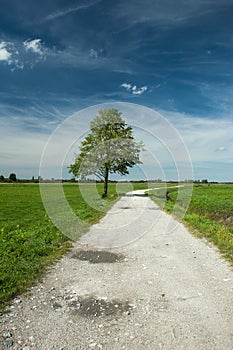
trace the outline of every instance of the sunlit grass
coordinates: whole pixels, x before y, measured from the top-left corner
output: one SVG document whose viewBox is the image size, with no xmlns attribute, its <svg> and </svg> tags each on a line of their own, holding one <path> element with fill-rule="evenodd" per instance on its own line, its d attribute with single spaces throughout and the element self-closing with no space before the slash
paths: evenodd
<svg viewBox="0 0 233 350">
<path fill-rule="evenodd" d="M 174 188 L 168 189 L 169 199 L 165 201 L 163 192 L 154 192 L 151 198 L 168 212 L 173 214 L 174 204 L 180 208 L 180 216 L 178 209 L 176 212 L 177 219 L 181 218 L 186 225 L 190 228 L 195 235 L 201 238 L 205 238 L 216 245 L 224 256 L 233 264 L 233 185 L 229 184 L 215 184 L 213 185 L 194 185 L 191 202 L 188 209 L 185 214 L 182 204 L 182 200 L 184 203 L 188 194 L 188 189 L 185 187 L 179 190 L 180 203 L 176 203 L 178 189 Z"/>
<path fill-rule="evenodd" d="M 6 302 L 15 295 L 22 292 L 39 278 L 45 270 L 46 266 L 62 256 L 69 248 L 71 244 L 68 238 L 58 231 L 51 221 L 46 212 L 43 205 L 40 194 L 40 189 L 38 184 L 0 184 L 0 261 L 0 294 L 1 308 L 3 308 Z M 119 194 L 117 190 L 117 185 L 109 183 L 109 195 L 107 199 L 102 199 L 101 195 L 103 191 L 103 184 L 80 184 L 64 184 L 63 187 L 66 199 L 74 212 L 79 218 L 89 224 L 97 222 L 111 207 L 117 199 Z M 127 184 L 121 184 L 119 189 L 121 194 L 127 192 L 129 188 L 136 189 L 146 188 L 146 184 L 134 184 L 134 186 Z M 51 190 L 56 192 L 56 188 L 57 184 L 46 184 Z M 59 203 L 54 203 L 58 206 L 55 209 L 59 208 Z M 51 200 L 57 197 L 52 196 Z"/>
</svg>

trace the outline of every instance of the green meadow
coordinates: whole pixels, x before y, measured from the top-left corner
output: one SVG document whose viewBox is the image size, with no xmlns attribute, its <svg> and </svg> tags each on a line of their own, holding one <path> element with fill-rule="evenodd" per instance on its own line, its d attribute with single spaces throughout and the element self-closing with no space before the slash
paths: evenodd
<svg viewBox="0 0 233 350">
<path fill-rule="evenodd" d="M 69 249 L 71 245 L 71 241 L 56 228 L 51 221 L 46 212 L 42 202 L 39 185 L 37 184 L 25 184 L 18 183 L 14 184 L 0 184 L 0 296 L 1 306 L 2 310 L 7 301 L 16 294 L 23 292 L 39 278 L 45 270 L 46 266 L 62 256 L 63 253 Z M 63 188 L 65 196 L 74 213 L 87 225 L 83 225 L 83 232 L 85 232 L 87 226 L 96 222 L 110 209 L 120 194 L 135 189 L 145 188 L 146 184 L 134 184 L 134 188 L 129 184 L 123 184 L 117 185 L 110 182 L 108 199 L 102 199 L 103 184 L 83 184 L 63 184 Z M 45 184 L 51 193 L 57 191 L 60 186 L 56 184 Z M 54 203 L 55 210 L 59 207 L 59 203 Z M 54 200 L 54 195 L 47 200 Z M 82 235 L 82 226 L 80 233 Z"/>
<path fill-rule="evenodd" d="M 181 218 L 186 226 L 188 226 L 195 235 L 200 238 L 205 238 L 216 245 L 219 249 L 223 256 L 233 263 L 233 184 L 210 184 L 204 185 L 194 184 L 191 201 L 187 211 L 185 211 L 184 204 L 190 192 L 190 188 L 188 185 L 180 188 L 179 191 L 179 199 L 177 202 L 178 196 L 178 188 L 167 188 L 168 199 L 164 201 L 165 190 L 154 191 L 150 191 L 149 194 L 154 201 L 168 212 L 174 214 L 174 208 L 175 210 L 175 215 L 178 219 Z"/>
<path fill-rule="evenodd" d="M 39 184 L 0 184 L 0 309 L 4 310 L 6 304 L 14 296 L 25 291 L 42 276 L 47 266 L 61 257 L 72 246 L 72 241 L 55 227 L 45 210 L 41 197 Z M 164 188 L 164 184 L 153 184 L 152 186 L 159 189 L 149 191 L 149 196 L 165 210 L 174 214 L 174 207 L 176 217 L 181 219 L 197 237 L 204 238 L 214 243 L 229 261 L 233 263 L 233 185 L 216 184 L 212 185 L 194 185 L 190 204 L 188 209 L 185 213 L 184 205 L 191 191 L 188 185 L 178 189 L 171 184 Z M 88 226 L 97 222 L 113 205 L 119 196 L 134 189 L 147 189 L 148 185 L 144 183 L 128 184 L 119 184 L 109 183 L 109 199 L 102 199 L 103 184 L 63 184 L 62 188 L 66 199 L 75 214 L 85 223 L 78 234 L 83 234 Z M 58 190 L 58 184 L 45 184 L 52 194 Z M 54 201 L 55 212 L 59 206 L 52 195 L 45 200 Z M 60 214 L 63 221 L 65 220 L 66 212 Z"/>
</svg>

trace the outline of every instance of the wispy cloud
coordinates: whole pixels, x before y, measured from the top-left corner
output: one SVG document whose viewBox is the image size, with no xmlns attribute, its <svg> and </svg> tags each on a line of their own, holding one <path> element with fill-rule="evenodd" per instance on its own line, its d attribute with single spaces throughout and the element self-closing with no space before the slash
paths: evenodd
<svg viewBox="0 0 233 350">
<path fill-rule="evenodd" d="M 220 162 L 228 164 L 232 164 L 233 158 L 232 156 L 233 152 L 233 143 L 232 134 L 233 124 L 231 116 L 227 115 L 225 116 L 221 116 L 221 122 L 217 122 L 215 118 L 206 117 L 204 118 L 197 116 L 190 115 L 182 113 L 162 110 L 161 114 L 167 118 L 178 130 L 188 148 L 193 162 L 203 162 L 212 162 L 214 170 L 214 163 Z M 218 156 L 216 153 L 218 150 Z"/>
<path fill-rule="evenodd" d="M 83 9 L 87 9 L 92 6 L 100 2 L 102 0 L 97 0 L 93 1 L 85 2 L 84 3 L 76 5 L 76 6 L 63 9 L 58 10 L 50 14 L 44 18 L 42 22 L 44 22 L 54 20 L 58 18 L 63 17 L 71 13 L 73 13 L 79 11 Z"/>
<path fill-rule="evenodd" d="M 32 176 L 38 176 L 39 172 L 39 164 L 41 155 L 45 144 L 47 139 L 47 135 L 39 133 L 34 133 L 30 132 L 23 129 L 12 127 L 12 124 L 5 124 L 4 129 L 4 133 L 1 138 L 0 143 L 2 152 L 0 151 L 2 162 L 2 169 L 4 169 L 4 176 L 8 176 L 11 172 L 15 172 L 19 177 L 29 178 Z M 14 138 L 14 143 L 9 143 L 10 138 Z"/>
<path fill-rule="evenodd" d="M 126 89 L 128 91 L 135 95 L 140 95 L 144 93 L 146 90 L 147 92 L 148 87 L 147 86 L 137 87 L 136 85 L 132 85 L 129 83 L 123 83 L 122 82 L 121 87 Z"/>
<path fill-rule="evenodd" d="M 159 110 L 160 114 L 164 117 L 176 128 L 187 147 L 190 154 L 194 169 L 196 173 L 195 178 L 203 178 L 225 180 L 230 181 L 232 174 L 232 165 L 233 160 L 232 155 L 233 148 L 232 131 L 233 124 L 231 119 L 221 117 L 221 123 L 217 123 L 214 118 L 203 118 L 196 116 L 165 110 Z M 11 112 L 11 118 L 6 115 L 0 119 L 2 134 L 3 136 L 0 141 L 0 151 L 2 159 L 2 169 L 6 169 L 4 176 L 13 171 L 20 177 L 30 177 L 37 174 L 42 150 L 50 134 L 58 124 L 65 120 L 66 116 L 51 110 L 51 116 L 46 111 L 46 106 L 42 107 L 39 103 L 33 106 L 36 108 L 25 111 L 25 107 Z M 128 113 L 123 104 L 120 107 L 125 118 L 132 118 L 134 119 L 125 121 L 131 125 L 141 125 L 141 129 L 137 129 L 138 139 L 143 140 L 147 147 L 147 149 L 152 151 L 158 158 L 165 171 L 171 165 L 172 161 L 159 140 L 163 137 L 169 141 L 171 152 L 175 152 L 177 147 L 177 140 L 170 137 L 169 131 L 160 124 L 161 117 L 157 118 L 152 109 L 150 114 L 143 113 L 139 113 L 138 108 L 138 104 L 135 108 L 135 113 Z M 68 129 L 68 133 L 60 136 L 57 144 L 54 145 L 54 156 L 51 161 L 51 169 L 48 169 L 48 177 L 54 177 L 54 171 L 56 171 L 56 154 L 63 150 L 64 142 L 71 142 L 72 137 L 77 137 L 77 125 L 82 126 L 87 131 L 89 122 L 96 113 L 83 110 L 74 122 Z M 144 170 L 150 172 L 149 175 L 153 178 L 155 170 L 155 163 L 145 159 L 143 166 Z M 70 157 L 76 150 L 70 150 Z M 99 106 L 95 106 L 96 110 L 99 110 Z M 209 170 L 205 169 L 208 163 Z M 112 102 L 108 104 L 112 107 Z M 129 107 L 131 112 L 133 107 Z"/>
<path fill-rule="evenodd" d="M 29 40 L 31 39 L 29 39 L 23 42 L 23 44 L 27 52 L 28 51 L 33 52 L 33 53 L 38 54 L 41 56 L 44 56 L 45 54 L 45 48 L 43 47 L 42 40 L 38 38 L 36 39 Z"/>
<path fill-rule="evenodd" d="M 33 39 L 28 39 L 24 41 L 6 41 L 0 40 L 0 63 L 6 63 L 12 71 L 19 69 L 23 69 L 26 66 L 34 67 L 38 62 L 45 60 L 46 56 L 50 53 L 49 49 L 45 47 L 43 43 L 41 38 L 37 38 Z"/>
<path fill-rule="evenodd" d="M 189 1 L 179 0 L 175 1 L 171 0 L 159 1 L 144 0 L 144 2 L 132 0 L 128 0 L 127 5 L 127 12 L 125 9 L 125 2 L 119 1 L 114 8 L 114 14 L 119 18 L 124 20 L 125 25 L 118 30 L 125 30 L 125 28 L 135 27 L 140 24 L 144 24 L 146 23 L 152 26 L 160 26 L 160 29 L 166 30 L 172 27 L 185 25 L 189 21 L 196 21 L 196 18 L 200 18 L 200 16 L 209 15 L 218 10 L 219 0 L 202 1 L 204 0 Z M 231 6 L 231 1 L 227 0 L 221 0 L 221 6 Z"/>
</svg>

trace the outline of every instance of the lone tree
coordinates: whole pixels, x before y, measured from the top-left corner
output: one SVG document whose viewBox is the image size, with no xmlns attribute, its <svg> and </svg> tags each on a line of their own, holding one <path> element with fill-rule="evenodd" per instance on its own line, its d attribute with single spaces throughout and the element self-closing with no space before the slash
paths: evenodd
<svg viewBox="0 0 233 350">
<path fill-rule="evenodd" d="M 74 163 L 70 167 L 70 171 L 76 176 L 82 179 L 89 175 L 95 175 L 102 181 L 104 181 L 104 192 L 102 197 L 107 197 L 108 191 L 109 174 L 116 173 L 123 175 L 128 174 L 128 168 L 132 168 L 135 164 L 140 164 L 139 154 L 143 147 L 143 142 L 135 142 L 133 134 L 132 127 L 128 126 L 121 117 L 122 113 L 116 109 L 111 108 L 98 111 L 99 115 L 94 118 L 90 124 L 90 128 L 91 132 L 86 136 L 85 140 L 81 143 L 80 152 L 77 156 Z"/>
<path fill-rule="evenodd" d="M 11 173 L 9 176 L 9 180 L 13 182 L 16 182 L 17 180 L 16 174 L 15 173 Z"/>
</svg>

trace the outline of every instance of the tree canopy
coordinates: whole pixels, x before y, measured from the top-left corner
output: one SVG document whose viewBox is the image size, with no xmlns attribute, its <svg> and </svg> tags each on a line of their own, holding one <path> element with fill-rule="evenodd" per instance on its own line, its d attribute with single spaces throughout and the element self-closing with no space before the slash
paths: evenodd
<svg viewBox="0 0 233 350">
<path fill-rule="evenodd" d="M 17 180 L 16 174 L 15 173 L 11 173 L 9 176 L 9 180 L 13 182 L 16 182 Z"/>
<path fill-rule="evenodd" d="M 113 173 L 117 173 L 121 175 L 125 175 L 129 173 L 128 168 L 132 168 L 135 164 L 140 164 L 139 154 L 143 147 L 142 142 L 136 142 L 133 135 L 133 131 L 131 126 L 127 125 L 121 117 L 122 113 L 118 109 L 108 108 L 99 111 L 97 116 L 90 122 L 90 132 L 81 143 L 80 152 L 76 157 L 75 162 L 70 167 L 70 171 L 76 176 L 82 179 L 89 175 L 94 175 L 104 182 L 104 190 L 103 197 L 107 196 L 108 188 L 109 174 Z"/>
</svg>

